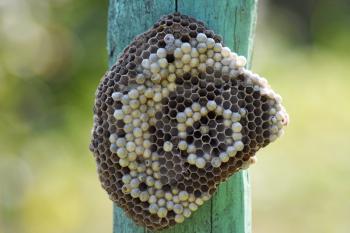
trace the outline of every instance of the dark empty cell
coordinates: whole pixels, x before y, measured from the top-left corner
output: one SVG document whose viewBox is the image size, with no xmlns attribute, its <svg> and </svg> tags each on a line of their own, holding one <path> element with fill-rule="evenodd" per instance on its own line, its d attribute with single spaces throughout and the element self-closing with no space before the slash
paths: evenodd
<svg viewBox="0 0 350 233">
<path fill-rule="evenodd" d="M 145 59 L 149 58 L 150 54 L 150 52 L 148 51 L 143 51 L 142 54 L 142 58 Z"/>
<path fill-rule="evenodd" d="M 139 184 L 139 187 L 140 191 L 146 191 L 147 190 L 147 186 L 146 183 L 142 182 Z"/>
<path fill-rule="evenodd" d="M 196 130 L 196 132 L 195 130 L 193 134 L 195 138 L 200 138 L 202 136 L 201 132 Z"/>
<path fill-rule="evenodd" d="M 192 103 L 191 99 L 186 99 L 190 97 L 191 96 L 189 96 L 185 99 L 184 103 L 185 107 L 191 107 L 191 106 L 193 102 Z"/>
<path fill-rule="evenodd" d="M 200 89 L 198 92 L 198 94 L 202 97 L 206 97 L 207 95 L 207 91 L 204 89 Z"/>
<path fill-rule="evenodd" d="M 262 125 L 263 130 L 264 129 L 268 129 L 269 127 L 269 123 L 268 122 L 264 122 Z"/>
<path fill-rule="evenodd" d="M 184 104 L 178 104 L 177 109 L 178 112 L 182 112 L 186 109 L 185 108 Z"/>
<path fill-rule="evenodd" d="M 170 141 L 172 137 L 171 134 L 167 133 L 165 133 L 164 136 L 164 140 L 166 141 Z"/>
<path fill-rule="evenodd" d="M 157 121 L 155 125 L 158 129 L 165 127 L 164 126 L 163 122 L 161 121 Z"/>
<path fill-rule="evenodd" d="M 258 125 L 262 124 L 262 119 L 260 117 L 256 117 L 254 121 L 256 125 Z"/>
<path fill-rule="evenodd" d="M 208 118 L 210 119 L 214 119 L 216 117 L 216 113 L 212 111 L 208 112 Z"/>
<path fill-rule="evenodd" d="M 225 139 L 225 134 L 223 133 L 218 133 L 217 138 L 219 141 L 224 141 Z"/>
<path fill-rule="evenodd" d="M 208 186 L 204 184 L 203 186 L 202 184 L 200 188 L 202 192 L 206 192 L 210 189 L 209 188 Z"/>
<path fill-rule="evenodd" d="M 209 129 L 208 135 L 211 137 L 215 137 L 217 135 L 217 131 L 214 129 Z"/>
<path fill-rule="evenodd" d="M 265 138 L 269 138 L 270 136 L 270 131 L 269 130 L 265 130 L 263 133 L 263 137 Z"/>
<path fill-rule="evenodd" d="M 209 120 L 208 121 L 208 117 L 204 116 L 200 119 L 200 123 L 205 125 L 206 124 L 207 124 Z"/>
<path fill-rule="evenodd" d="M 179 103 L 183 103 L 185 99 L 183 96 L 179 95 L 176 97 L 176 102 Z"/>
<path fill-rule="evenodd" d="M 176 102 L 175 100 L 171 100 L 170 102 L 169 100 L 169 107 L 172 108 L 176 108 L 177 103 Z"/>
<path fill-rule="evenodd" d="M 226 100 L 229 100 L 231 95 L 230 94 L 230 93 L 226 91 L 222 93 L 222 97 Z"/>
<path fill-rule="evenodd" d="M 230 102 L 233 104 L 237 103 L 238 102 L 238 98 L 235 96 L 231 96 L 230 98 Z"/>
<path fill-rule="evenodd" d="M 161 164 L 165 164 L 166 163 L 166 159 L 164 155 L 164 153 L 160 154 L 161 157 L 159 159 L 159 163 Z"/>
<path fill-rule="evenodd" d="M 188 186 L 187 185 L 186 190 L 188 193 L 193 193 L 194 189 L 192 186 Z"/>
<path fill-rule="evenodd" d="M 173 118 L 175 118 L 177 114 L 177 110 L 173 109 L 169 111 L 169 116 Z"/>
<path fill-rule="evenodd" d="M 244 93 L 240 91 L 240 92 L 237 93 L 237 95 L 238 99 L 239 99 L 243 100 L 245 96 L 245 94 Z"/>
<path fill-rule="evenodd" d="M 208 125 L 210 128 L 215 128 L 217 125 L 216 121 L 214 120 L 209 120 Z"/>
<path fill-rule="evenodd" d="M 233 132 L 231 128 L 226 128 L 228 129 L 224 129 L 226 130 L 224 131 L 226 136 L 232 136 Z"/>
<path fill-rule="evenodd" d="M 164 116 L 162 119 L 162 121 L 166 124 L 170 122 L 170 118 L 168 116 Z"/>
<path fill-rule="evenodd" d="M 198 29 L 197 28 L 197 24 L 193 23 L 192 22 L 189 26 L 189 29 L 194 30 Z"/>
<path fill-rule="evenodd" d="M 161 130 L 157 130 L 156 135 L 158 138 L 162 138 L 164 135 L 163 131 Z"/>
<path fill-rule="evenodd" d="M 167 161 L 166 164 L 165 164 L 167 169 L 171 169 L 174 165 L 172 161 Z"/>
<path fill-rule="evenodd" d="M 209 142 L 210 141 L 210 137 L 208 135 L 204 135 L 203 137 L 202 135 L 202 141 L 205 142 Z"/>
<path fill-rule="evenodd" d="M 263 143 L 263 137 L 259 135 L 256 137 L 256 141 L 260 144 L 261 143 Z"/>
<path fill-rule="evenodd" d="M 223 132 L 225 128 L 226 127 L 222 124 L 218 124 L 216 127 L 217 131 L 219 132 Z M 218 134 L 218 138 L 219 136 L 221 134 Z"/>
<path fill-rule="evenodd" d="M 231 105 L 230 101 L 226 101 L 228 100 L 224 101 L 222 105 L 224 109 L 230 109 Z"/>
<path fill-rule="evenodd" d="M 183 190 L 184 190 L 186 186 L 185 187 L 184 183 L 179 183 L 178 185 L 178 189 Z"/>
<path fill-rule="evenodd" d="M 199 77 L 192 76 L 190 80 L 192 85 L 197 85 L 199 81 L 198 78 Z"/>
<path fill-rule="evenodd" d="M 197 102 L 198 101 L 200 97 L 198 93 L 193 93 L 191 96 L 191 98 L 193 102 Z"/>
<path fill-rule="evenodd" d="M 151 151 L 154 152 L 157 150 L 157 145 L 153 144 L 152 144 L 150 148 Z M 156 142 L 156 140 L 152 141 L 151 139 L 152 142 Z"/>
<path fill-rule="evenodd" d="M 260 107 L 261 102 L 258 100 L 254 100 L 253 102 L 253 106 L 257 108 Z"/>
<path fill-rule="evenodd" d="M 190 144 L 193 143 L 194 140 L 193 136 L 187 136 L 186 138 L 186 142 Z"/>
<path fill-rule="evenodd" d="M 167 106 L 163 106 L 162 111 L 164 114 L 168 114 L 169 112 L 169 107 Z"/>
<path fill-rule="evenodd" d="M 198 189 L 194 191 L 194 194 L 196 198 L 201 197 L 202 194 L 200 190 L 199 191 Z"/>
<path fill-rule="evenodd" d="M 198 121 L 197 121 L 193 123 L 193 128 L 195 129 L 199 129 L 201 125 L 202 124 Z"/>
<path fill-rule="evenodd" d="M 260 100 L 265 103 L 268 99 L 267 98 L 266 96 L 262 96 L 261 95 Z"/>
<path fill-rule="evenodd" d="M 177 128 L 173 128 L 170 130 L 170 134 L 173 136 L 177 136 L 178 134 L 178 129 Z"/>
<path fill-rule="evenodd" d="M 215 96 L 213 92 L 209 92 L 207 95 L 207 99 L 210 100 L 214 100 L 215 98 Z"/>
<path fill-rule="evenodd" d="M 175 61 L 175 58 L 173 54 L 167 54 L 166 58 L 168 63 L 171 63 Z"/>
<path fill-rule="evenodd" d="M 217 146 L 218 144 L 218 140 L 216 138 L 212 138 L 210 141 L 210 145 L 213 147 Z"/>
<path fill-rule="evenodd" d="M 157 46 L 150 46 L 149 51 L 152 53 L 156 53 L 158 48 Z"/>
<path fill-rule="evenodd" d="M 192 127 L 188 127 L 186 128 L 186 132 L 188 135 L 192 135 L 194 132 L 194 128 Z"/>
<path fill-rule="evenodd" d="M 177 85 L 176 90 L 177 95 L 180 95 L 184 93 L 185 91 L 183 86 L 178 86 Z M 177 102 L 177 99 L 176 100 Z"/>
<path fill-rule="evenodd" d="M 248 103 L 252 103 L 253 101 L 253 97 L 249 95 L 245 97 L 245 101 Z"/>
<path fill-rule="evenodd" d="M 192 181 L 188 179 L 186 179 L 185 178 L 184 183 L 186 186 L 186 187 L 192 185 Z"/>
<path fill-rule="evenodd" d="M 163 117 L 163 113 L 161 112 L 156 112 L 155 117 L 157 119 L 161 119 Z"/>
<path fill-rule="evenodd" d="M 182 78 L 178 77 L 177 77 L 175 81 L 176 84 L 181 85 L 183 84 L 184 80 Z"/>
<path fill-rule="evenodd" d="M 202 141 L 200 140 L 195 140 L 194 145 L 196 145 L 194 146 L 198 148 L 202 147 Z"/>
<path fill-rule="evenodd" d="M 254 108 L 254 113 L 256 116 L 260 116 L 262 112 L 260 109 L 256 108 L 255 110 Z"/>
<path fill-rule="evenodd" d="M 168 175 L 170 178 L 174 178 L 176 176 L 176 172 L 174 170 L 170 170 L 168 171 Z"/>
<path fill-rule="evenodd" d="M 256 99 L 259 99 L 260 97 L 260 91 L 254 91 L 252 96 Z"/>
<path fill-rule="evenodd" d="M 254 109 L 254 108 L 252 104 L 247 104 L 245 108 L 246 108 L 248 112 L 252 112 Z"/>
<path fill-rule="evenodd" d="M 184 35 L 181 37 L 181 41 L 184 42 L 190 42 L 190 36 L 188 35 Z"/>
<path fill-rule="evenodd" d="M 258 134 L 262 134 L 263 130 L 262 127 L 258 126 L 257 128 L 256 126 L 255 132 Z"/>
<path fill-rule="evenodd" d="M 158 47 L 161 48 L 165 48 L 166 44 L 164 41 L 165 40 L 160 40 L 157 44 Z"/>
<path fill-rule="evenodd" d="M 162 146 L 163 148 L 164 140 L 162 139 L 157 139 L 156 143 L 159 147 L 158 152 L 161 151 L 163 151 Z"/>
<path fill-rule="evenodd" d="M 244 108 L 246 104 L 244 100 L 240 99 L 238 102 L 238 104 L 240 108 Z"/>
<path fill-rule="evenodd" d="M 210 145 L 208 144 L 204 144 L 203 147 L 202 146 L 204 152 L 209 153 L 210 153 L 211 149 L 212 149 Z"/>
<path fill-rule="evenodd" d="M 251 130 L 255 130 L 256 126 L 255 123 L 251 122 L 248 123 L 248 128 Z"/>
<path fill-rule="evenodd" d="M 244 145 L 248 145 L 250 142 L 250 140 L 248 136 L 244 136 L 242 139 L 242 141 Z"/>
<path fill-rule="evenodd" d="M 152 38 L 147 42 L 152 45 L 157 43 L 158 39 L 157 41 L 157 38 Z"/>
<path fill-rule="evenodd" d="M 214 92 L 215 95 L 217 96 L 221 96 L 221 91 L 219 89 L 215 89 Z"/>
<path fill-rule="evenodd" d="M 191 79 L 191 74 L 190 73 L 186 73 L 183 75 L 183 79 L 187 81 Z"/>
<path fill-rule="evenodd" d="M 125 124 L 122 120 L 118 120 L 117 123 L 117 127 L 119 128 L 123 128 Z"/>
<path fill-rule="evenodd" d="M 247 114 L 247 118 L 249 121 L 253 121 L 255 118 L 254 114 L 250 112 L 250 113 Z"/>
<path fill-rule="evenodd" d="M 254 90 L 253 87 L 249 86 L 247 87 L 246 88 L 246 93 L 248 94 L 252 94 Z"/>
<path fill-rule="evenodd" d="M 271 116 L 267 113 L 263 113 L 261 117 L 263 121 L 264 120 L 265 121 L 269 119 L 270 117 Z"/>
<path fill-rule="evenodd" d="M 255 139 L 253 140 L 251 140 L 251 142 L 249 146 L 254 149 L 257 149 L 257 143 Z"/>
<path fill-rule="evenodd" d="M 154 126 L 150 126 L 148 131 L 150 131 L 148 132 L 152 134 L 155 133 L 156 129 Z"/>
<path fill-rule="evenodd" d="M 218 147 L 220 151 L 226 151 L 227 149 L 227 145 L 224 143 L 220 143 Z"/>
<path fill-rule="evenodd" d="M 175 92 L 171 92 L 169 93 L 169 97 L 171 100 L 175 100 L 176 96 L 177 98 L 177 93 Z"/>
<path fill-rule="evenodd" d="M 268 111 L 269 109 L 269 104 L 265 103 L 264 104 L 263 103 L 261 107 L 263 111 Z"/>
<path fill-rule="evenodd" d="M 163 176 L 160 178 L 160 182 L 163 184 L 167 184 L 168 182 L 169 181 L 167 176 Z M 165 173 L 164 172 L 164 174 L 165 174 Z"/>
<path fill-rule="evenodd" d="M 256 133 L 254 131 L 250 131 L 248 134 L 248 136 L 250 139 L 254 139 L 256 137 Z"/>
<path fill-rule="evenodd" d="M 215 90 L 215 88 L 213 84 L 208 84 L 206 88 L 207 91 L 210 92 Z"/>
</svg>

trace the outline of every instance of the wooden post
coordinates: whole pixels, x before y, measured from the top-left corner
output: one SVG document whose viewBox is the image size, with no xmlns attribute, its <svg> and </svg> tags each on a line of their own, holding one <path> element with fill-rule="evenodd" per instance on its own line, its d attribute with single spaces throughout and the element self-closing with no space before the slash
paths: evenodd
<svg viewBox="0 0 350 233">
<path fill-rule="evenodd" d="M 110 0 L 108 23 L 108 41 L 109 63 L 110 65 L 114 64 L 119 54 L 132 40 L 137 35 L 145 31 L 149 28 L 163 15 L 177 11 L 194 17 L 205 22 L 208 27 L 223 36 L 224 43 L 234 51 L 247 57 L 249 62 L 251 59 L 251 55 L 256 17 L 257 0 L 138 0 Z M 249 177 L 247 172 L 243 171 L 234 175 L 220 186 L 212 199 L 198 209 L 191 218 L 182 223 L 161 232 L 164 233 L 251 233 L 251 210 Z M 114 222 L 113 233 L 149 233 L 150 231 L 136 225 L 129 218 L 125 216 L 122 209 L 114 206 L 113 217 Z"/>
</svg>

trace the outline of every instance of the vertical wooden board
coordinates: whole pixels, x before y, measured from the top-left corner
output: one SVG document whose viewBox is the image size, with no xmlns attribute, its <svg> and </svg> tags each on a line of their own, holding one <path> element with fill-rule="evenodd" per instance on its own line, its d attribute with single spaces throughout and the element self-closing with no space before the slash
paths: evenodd
<svg viewBox="0 0 350 233">
<path fill-rule="evenodd" d="M 201 206 L 199 208 L 196 212 L 194 212 L 192 216 L 184 221 L 184 222 L 180 224 L 176 224 L 176 225 L 168 229 L 161 231 L 161 233 L 208 233 L 212 232 L 211 229 L 211 202 L 209 201 L 207 202 Z M 147 233 L 151 233 L 151 231 L 147 231 Z"/>
<path fill-rule="evenodd" d="M 174 12 L 176 8 L 175 0 L 132 0 L 134 1 L 126 0 L 110 0 L 109 4 L 108 19 L 107 47 L 109 58 L 109 66 L 112 66 L 116 61 L 119 55 L 128 44 L 132 41 L 134 37 L 150 28 L 161 16 Z M 130 219 L 125 215 L 123 210 L 115 205 L 113 205 L 113 233 L 143 233 L 147 231 L 143 228 L 138 226 Z"/>
<path fill-rule="evenodd" d="M 109 58 L 109 66 L 113 65 L 122 51 L 133 39 L 137 35 L 142 33 L 151 27 L 162 16 L 175 12 L 176 7 L 175 0 L 110 0 L 109 4 L 108 19 L 108 40 L 107 42 Z"/>
<path fill-rule="evenodd" d="M 131 219 L 127 217 L 122 209 L 113 204 L 113 233 L 145 233 L 145 232 L 144 228 L 136 225 Z"/>
<path fill-rule="evenodd" d="M 241 171 L 219 186 L 218 190 L 212 199 L 212 233 L 218 233 L 222 232 L 229 233 L 251 233 L 251 202 L 249 176 L 247 171 Z"/>
<path fill-rule="evenodd" d="M 239 54 L 246 56 L 250 61 L 251 57 L 252 47 L 254 36 L 254 32 L 256 20 L 256 14 L 257 0 L 182 0 L 178 0 L 177 8 L 179 12 L 193 16 L 205 23 L 218 34 L 222 36 L 226 45 Z"/>
<path fill-rule="evenodd" d="M 256 14 L 257 0 L 220 0 L 216 1 L 206 0 L 178 0 L 178 11 L 182 13 L 190 15 L 205 22 L 208 26 L 223 37 L 224 43 L 234 51 L 247 57 L 249 62 L 251 59 L 252 45 L 254 36 L 254 32 L 256 20 Z M 247 171 L 242 171 L 235 175 L 219 186 L 218 190 L 211 200 L 211 233 L 251 233 L 251 211 L 250 188 L 249 177 Z M 202 212 L 199 208 L 198 212 Z"/>
<path fill-rule="evenodd" d="M 203 21 L 212 29 L 217 33 L 223 36 L 225 44 L 229 46 L 232 50 L 251 59 L 251 54 L 256 12 L 256 0 L 219 0 L 215 1 L 209 0 L 146 0 L 144 1 L 110 0 L 109 15 L 108 40 L 109 62 L 111 66 L 116 60 L 119 54 L 126 45 L 130 43 L 135 36 L 145 31 L 163 15 L 174 12 L 177 7 L 179 12 L 192 16 Z M 189 219 L 182 224 L 177 225 L 169 229 L 162 231 L 162 233 L 224 233 L 228 232 L 243 233 L 250 233 L 250 191 L 248 173 L 244 171 L 237 174 L 232 177 L 226 182 L 221 184 L 217 192 L 212 199 L 205 204 Z M 136 226 L 130 219 L 126 217 L 121 209 L 114 205 L 114 233 L 151 232 Z"/>
</svg>

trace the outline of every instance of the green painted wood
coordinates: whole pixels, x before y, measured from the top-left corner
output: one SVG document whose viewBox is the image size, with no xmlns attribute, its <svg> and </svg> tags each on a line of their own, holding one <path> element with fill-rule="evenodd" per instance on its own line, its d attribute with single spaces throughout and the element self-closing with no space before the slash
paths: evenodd
<svg viewBox="0 0 350 233">
<path fill-rule="evenodd" d="M 107 44 L 109 55 L 109 64 L 110 66 L 114 64 L 118 56 L 123 50 L 133 39 L 137 35 L 142 33 L 151 27 L 160 17 L 174 12 L 176 7 L 175 0 L 109 0 Z"/>
<path fill-rule="evenodd" d="M 119 54 L 127 44 L 129 44 L 135 36 L 143 32 L 153 25 L 161 16 L 175 11 L 176 9 L 180 12 L 194 17 L 203 21 L 212 29 L 217 33 L 223 36 L 225 44 L 238 54 L 246 56 L 250 62 L 255 28 L 257 0 L 143 0 L 110 0 L 108 24 L 108 41 L 109 63 L 111 65 L 115 62 Z M 251 233 L 251 208 L 249 174 L 244 171 L 236 174 L 220 185 L 217 192 L 212 199 L 199 208 L 192 216 L 183 223 L 161 232 L 164 233 Z M 122 210 L 114 205 L 114 220 L 113 233 L 150 233 L 150 231 L 137 226 L 128 218 L 124 214 Z"/>
<path fill-rule="evenodd" d="M 109 57 L 109 66 L 112 66 L 116 61 L 119 55 L 123 50 L 133 39 L 136 35 L 140 34 L 148 29 L 163 15 L 169 14 L 175 11 L 176 6 L 174 0 L 109 0 L 108 19 L 108 26 L 107 45 Z M 143 228 L 138 226 L 124 214 L 123 210 L 115 205 L 113 205 L 113 233 L 144 233 L 147 231 Z"/>
</svg>

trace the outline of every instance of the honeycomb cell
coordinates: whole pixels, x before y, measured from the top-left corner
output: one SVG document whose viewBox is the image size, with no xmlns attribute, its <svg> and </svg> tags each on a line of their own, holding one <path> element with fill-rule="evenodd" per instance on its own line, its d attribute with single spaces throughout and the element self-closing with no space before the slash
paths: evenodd
<svg viewBox="0 0 350 233">
<path fill-rule="evenodd" d="M 127 215 L 137 223 L 151 230 L 161 230 L 182 222 L 187 218 L 214 194 L 219 184 L 241 169 L 245 169 L 256 162 L 255 153 L 283 134 L 283 127 L 288 123 L 288 116 L 281 102 L 281 97 L 272 90 L 265 79 L 244 68 L 247 59 L 233 52 L 223 44 L 222 38 L 195 19 L 178 13 L 174 13 L 163 17 L 148 31 L 136 37 L 124 51 L 116 63 L 105 75 L 98 86 L 94 108 L 94 123 L 90 148 L 95 158 L 102 187 L 107 191 L 111 200 L 124 209 Z"/>
</svg>

